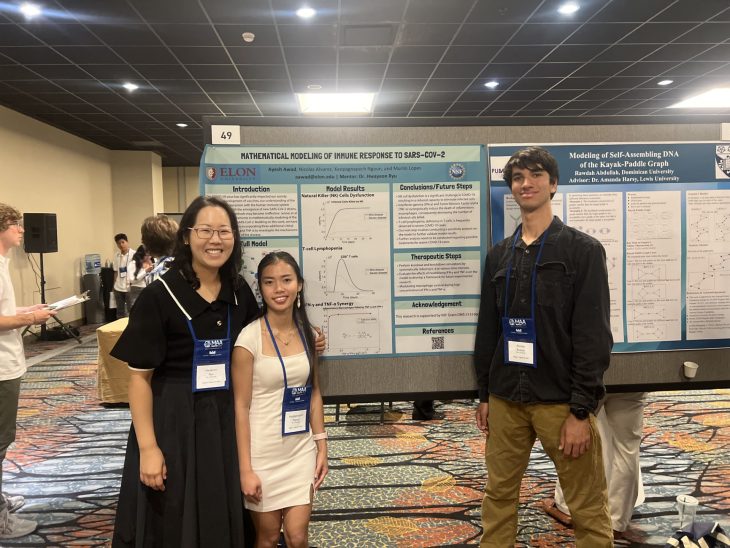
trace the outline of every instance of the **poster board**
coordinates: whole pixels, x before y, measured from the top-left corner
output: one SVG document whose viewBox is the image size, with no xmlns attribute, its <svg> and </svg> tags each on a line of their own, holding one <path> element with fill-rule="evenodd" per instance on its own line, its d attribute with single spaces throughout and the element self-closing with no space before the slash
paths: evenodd
<svg viewBox="0 0 730 548">
<path fill-rule="evenodd" d="M 211 144 L 217 129 L 223 124 L 235 127 L 237 143 L 255 146 L 310 144 L 320 146 L 338 144 L 375 146 L 395 144 L 430 145 L 434 143 L 493 145 L 497 143 L 523 142 L 554 143 L 564 141 L 565 135 L 587 144 L 595 141 L 597 137 L 606 142 L 658 142 L 669 139 L 702 142 L 708 142 L 720 135 L 720 124 L 658 124 L 602 126 L 580 125 L 574 126 L 493 127 L 484 125 L 453 127 L 449 120 L 402 119 L 392 120 L 350 118 L 325 120 L 205 117 L 204 138 L 206 144 Z M 471 355 L 437 356 L 426 354 L 421 356 L 332 360 L 323 363 L 320 373 L 324 391 L 329 401 L 372 401 L 376 399 L 408 399 L 426 395 L 439 398 L 476 396 L 476 384 Z M 605 378 L 609 391 L 649 390 L 730 387 L 730 350 L 722 348 L 706 349 L 614 354 Z M 682 363 L 685 359 L 701 363 L 697 378 L 690 383 L 682 375 Z"/>
<path fill-rule="evenodd" d="M 256 267 L 263 256 L 274 250 L 287 251 L 298 260 L 303 272 L 309 318 L 327 335 L 328 347 L 321 359 L 331 368 L 334 360 L 391 359 L 428 356 L 436 362 L 450 356 L 470 357 L 474 346 L 482 272 L 487 247 L 486 164 L 484 146 L 274 147 L 251 147 L 228 145 L 207 145 L 200 164 L 200 193 L 223 197 L 237 213 L 244 255 L 243 275 L 257 294 Z"/>
<path fill-rule="evenodd" d="M 623 143 L 619 144 L 574 144 L 544 145 L 558 161 L 560 172 L 558 190 L 552 201 L 553 213 L 566 223 L 598 239 L 606 250 L 611 302 L 611 324 L 614 341 L 613 353 L 730 348 L 730 146 L 719 143 Z M 513 152 L 525 145 L 489 146 L 491 184 L 490 189 L 493 241 L 499 241 L 514 232 L 520 219 L 519 209 L 502 178 L 502 169 Z"/>
</svg>

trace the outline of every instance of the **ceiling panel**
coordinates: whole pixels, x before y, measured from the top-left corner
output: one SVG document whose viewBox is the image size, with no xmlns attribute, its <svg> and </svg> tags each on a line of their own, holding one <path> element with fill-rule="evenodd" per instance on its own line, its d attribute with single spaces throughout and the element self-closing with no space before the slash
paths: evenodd
<svg viewBox="0 0 730 548">
<path fill-rule="evenodd" d="M 0 100 L 2 104 L 109 148 L 141 150 L 147 147 L 162 154 L 164 165 L 196 165 L 201 151 L 200 130 L 205 115 L 300 117 L 293 94 L 317 85 L 322 92 L 375 91 L 375 116 L 432 118 L 437 123 L 455 123 L 477 117 L 513 125 L 530 116 L 553 117 L 558 123 L 613 122 L 616 116 L 661 116 L 663 120 L 692 120 L 690 111 L 666 111 L 667 106 L 708 87 L 730 81 L 730 4 L 725 0 L 619 0 L 582 2 L 581 9 L 570 17 L 558 14 L 559 0 L 320 0 L 315 17 L 305 22 L 294 15 L 300 0 L 54 0 L 59 12 L 32 23 L 7 10 L 0 22 Z M 121 84 L 135 82 L 138 90 L 129 94 Z M 256 35 L 252 43 L 242 41 L 244 31 Z M 185 131 L 173 126 L 181 120 L 192 125 Z M 668 88 L 658 86 L 659 79 L 675 80 Z M 483 86 L 490 80 L 498 81 L 495 90 Z"/>
</svg>

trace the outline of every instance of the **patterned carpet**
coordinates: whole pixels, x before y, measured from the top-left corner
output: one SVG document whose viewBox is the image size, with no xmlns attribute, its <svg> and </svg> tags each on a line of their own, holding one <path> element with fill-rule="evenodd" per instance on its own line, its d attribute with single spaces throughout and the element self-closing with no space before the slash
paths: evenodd
<svg viewBox="0 0 730 548">
<path fill-rule="evenodd" d="M 335 423 L 335 406 L 327 406 L 331 470 L 324 488 L 317 493 L 310 537 L 313 546 L 333 548 L 465 546 L 478 544 L 480 532 L 480 504 L 485 478 L 482 437 L 473 424 L 474 403 L 470 401 L 437 402 L 437 410 L 445 415 L 440 421 L 418 422 L 410 420 L 411 404 L 397 401 L 385 414 L 385 424 L 380 423 L 380 405 L 341 406 L 340 423 Z M 106 546 L 110 538 L 129 419 L 128 409 L 102 407 L 96 397 L 96 344 L 94 340 L 70 346 L 31 367 L 22 385 L 17 441 L 5 462 L 5 491 L 26 495 L 28 502 L 22 513 L 41 522 L 37 532 L 25 538 L 4 542 L 1 546 Z M 730 441 L 727 427 L 730 422 L 730 390 L 683 393 L 652 393 L 646 413 L 642 465 L 648 501 L 637 510 L 626 540 L 617 542 L 617 546 L 662 546 L 676 524 L 675 496 L 684 492 L 699 497 L 701 521 L 720 520 L 727 530 L 730 504 Z M 539 502 L 553 492 L 554 467 L 537 445 L 522 487 L 518 547 L 572 547 L 572 532 L 540 511 Z"/>
</svg>

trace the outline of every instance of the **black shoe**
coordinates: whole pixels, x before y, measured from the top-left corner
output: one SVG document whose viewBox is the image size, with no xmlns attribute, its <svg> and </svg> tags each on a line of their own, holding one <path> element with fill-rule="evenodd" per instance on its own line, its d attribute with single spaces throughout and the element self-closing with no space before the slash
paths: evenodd
<svg viewBox="0 0 730 548">
<path fill-rule="evenodd" d="M 434 409 L 434 400 L 415 400 L 413 406 L 412 420 L 431 420 L 443 418 L 443 413 L 437 413 Z"/>
</svg>

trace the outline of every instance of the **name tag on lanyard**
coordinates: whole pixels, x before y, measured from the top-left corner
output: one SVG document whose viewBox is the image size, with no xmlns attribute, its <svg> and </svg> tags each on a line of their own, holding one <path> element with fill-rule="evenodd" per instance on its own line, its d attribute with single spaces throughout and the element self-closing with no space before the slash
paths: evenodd
<svg viewBox="0 0 730 548">
<path fill-rule="evenodd" d="M 208 339 L 202 340 L 194 339 L 195 345 L 193 364 L 193 392 L 212 390 L 228 389 L 230 382 L 230 339 Z"/>
<path fill-rule="evenodd" d="M 164 279 L 160 278 L 161 282 L 186 319 L 189 331 L 194 343 L 194 347 L 192 363 L 193 368 L 192 381 L 192 392 L 215 390 L 228 390 L 230 385 L 230 372 L 231 340 L 230 336 L 231 310 L 230 303 L 227 308 L 227 324 L 226 337 L 219 339 L 198 339 L 193 328 L 191 317 L 183 307 Z"/>
<path fill-rule="evenodd" d="M 285 387 L 282 408 L 282 435 L 284 436 L 309 432 L 309 421 L 312 385 L 297 387 Z"/>
<path fill-rule="evenodd" d="M 536 337 L 534 321 L 532 318 L 514 318 L 508 317 L 502 319 L 502 325 L 504 337 L 504 359 L 505 363 L 525 365 L 536 367 L 535 353 L 536 341 Z"/>
<path fill-rule="evenodd" d="M 536 368 L 537 364 L 536 354 L 537 338 L 535 321 L 536 277 L 537 265 L 540 259 L 549 228 L 542 235 L 538 252 L 532 270 L 530 292 L 531 317 L 510 317 L 508 313 L 509 297 L 509 289 L 515 246 L 521 235 L 521 224 L 515 234 L 512 246 L 512 257 L 508 266 L 505 287 L 505 315 L 502 319 L 502 328 L 504 344 L 504 364 L 521 365 Z"/>
<path fill-rule="evenodd" d="M 282 368 L 284 383 L 284 392 L 282 405 L 281 428 L 282 436 L 294 435 L 309 432 L 310 426 L 309 420 L 311 403 L 312 388 L 311 384 L 306 384 L 305 386 L 293 387 L 288 386 L 286 366 L 270 326 L 267 316 L 264 316 L 265 323 Z M 308 357 L 307 345 L 306 341 L 298 325 L 297 330 Z"/>
</svg>

